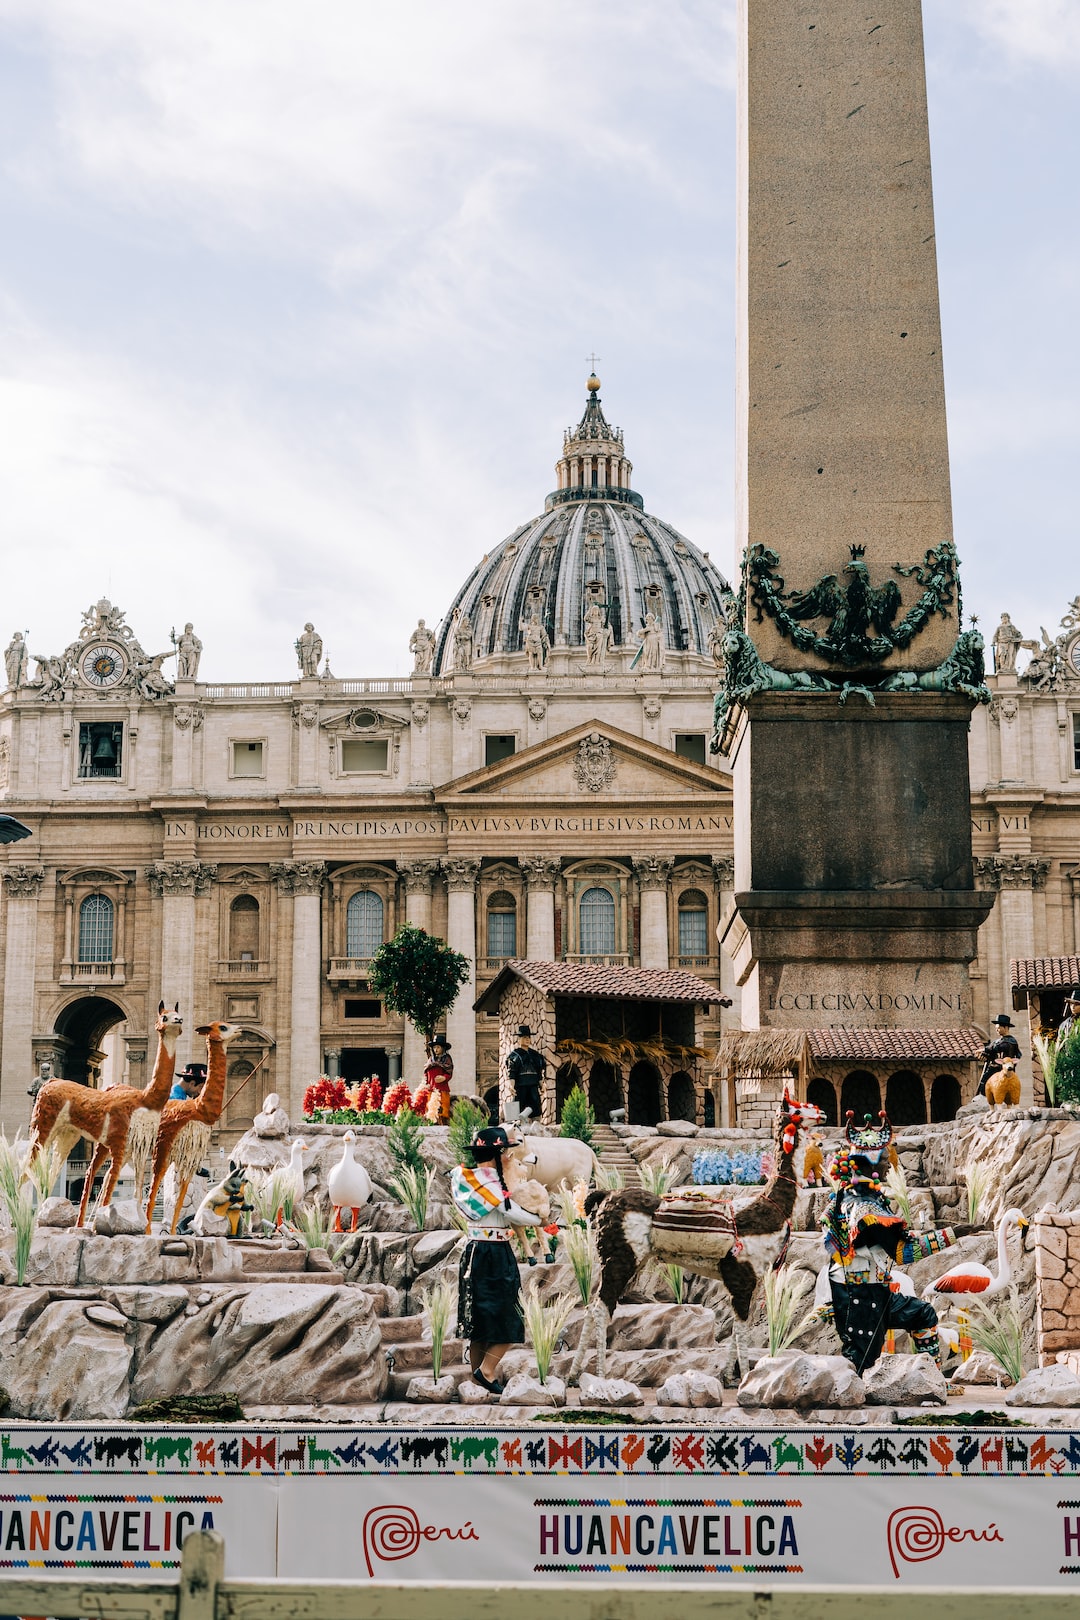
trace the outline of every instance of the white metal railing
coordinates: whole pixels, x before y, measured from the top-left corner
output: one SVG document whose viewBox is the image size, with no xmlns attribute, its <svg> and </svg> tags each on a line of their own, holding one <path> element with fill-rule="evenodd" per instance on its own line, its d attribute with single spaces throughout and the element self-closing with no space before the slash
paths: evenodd
<svg viewBox="0 0 1080 1620">
<path fill-rule="evenodd" d="M 418 1582 L 251 1579 L 223 1579 L 225 1540 L 215 1531 L 193 1531 L 184 1539 L 179 1583 L 147 1580 L 139 1571 L 121 1579 L 0 1574 L 0 1612 L 44 1615 L 70 1620 L 90 1614 L 115 1620 L 299 1620 L 478 1620 L 512 1610 L 517 1620 L 623 1620 L 804 1620 L 811 1615 L 817 1620 L 906 1620 L 916 1605 L 929 1615 L 958 1616 L 978 1612 L 982 1620 L 1075 1620 L 1076 1590 L 1022 1587 L 976 1590 L 921 1585 L 916 1596 L 910 1587 L 794 1585 L 786 1588 L 753 1579 L 731 1584 L 644 1580 L 513 1583 Z"/>
</svg>

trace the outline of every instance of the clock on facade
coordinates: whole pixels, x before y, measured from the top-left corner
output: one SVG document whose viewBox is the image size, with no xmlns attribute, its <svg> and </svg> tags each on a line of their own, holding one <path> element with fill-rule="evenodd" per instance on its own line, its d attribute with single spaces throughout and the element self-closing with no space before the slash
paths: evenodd
<svg viewBox="0 0 1080 1620">
<path fill-rule="evenodd" d="M 1073 639 L 1068 648 L 1066 656 L 1076 673 L 1080 676 L 1080 635 Z"/>
<path fill-rule="evenodd" d="M 104 643 L 95 643 L 86 649 L 81 657 L 79 666 L 82 677 L 89 685 L 99 688 L 108 688 L 114 686 L 123 678 L 127 668 L 127 661 L 120 648 Z"/>
</svg>

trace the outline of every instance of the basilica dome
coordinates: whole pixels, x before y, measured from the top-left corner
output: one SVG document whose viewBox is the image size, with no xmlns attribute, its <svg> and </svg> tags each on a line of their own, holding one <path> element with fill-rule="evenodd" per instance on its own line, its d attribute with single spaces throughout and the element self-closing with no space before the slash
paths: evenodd
<svg viewBox="0 0 1080 1620">
<path fill-rule="evenodd" d="M 471 635 L 472 667 L 512 667 L 524 658 L 525 627 L 542 624 L 551 650 L 585 648 L 587 616 L 610 627 L 613 668 L 628 667 L 640 645 L 639 632 L 651 612 L 661 630 L 665 655 L 691 666 L 699 659 L 715 665 L 710 646 L 730 586 L 706 555 L 664 521 L 645 513 L 643 498 L 630 487 L 632 468 L 625 454 L 622 430 L 608 425 L 601 407 L 598 377 L 589 376 L 585 411 L 578 427 L 566 429 L 562 455 L 556 465 L 557 488 L 548 495 L 543 514 L 525 523 L 482 559 L 462 587 L 438 630 L 433 672 L 436 676 L 462 670 L 460 647 Z"/>
</svg>

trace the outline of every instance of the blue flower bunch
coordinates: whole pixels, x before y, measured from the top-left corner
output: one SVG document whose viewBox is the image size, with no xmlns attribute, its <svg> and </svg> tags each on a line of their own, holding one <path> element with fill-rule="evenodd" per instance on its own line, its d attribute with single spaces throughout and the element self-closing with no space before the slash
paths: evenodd
<svg viewBox="0 0 1080 1620">
<path fill-rule="evenodd" d="M 699 1185 L 755 1185 L 763 1183 L 767 1179 L 762 1165 L 762 1152 L 746 1149 L 733 1152 L 722 1150 L 705 1150 L 694 1156 L 692 1167 L 693 1182 Z"/>
</svg>

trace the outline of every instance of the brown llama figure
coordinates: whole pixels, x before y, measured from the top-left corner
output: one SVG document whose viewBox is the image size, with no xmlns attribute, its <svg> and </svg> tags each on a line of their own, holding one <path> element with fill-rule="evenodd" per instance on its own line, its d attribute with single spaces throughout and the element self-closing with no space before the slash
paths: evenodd
<svg viewBox="0 0 1080 1620">
<path fill-rule="evenodd" d="M 198 1028 L 195 1032 L 206 1036 L 208 1059 L 206 1081 L 197 1098 L 168 1100 L 162 1111 L 154 1152 L 151 1182 L 146 1211 L 146 1232 L 151 1233 L 151 1214 L 169 1163 L 174 1164 L 178 1185 L 178 1194 L 169 1231 L 175 1232 L 189 1185 L 209 1147 L 213 1128 L 224 1108 L 226 1076 L 226 1050 L 229 1042 L 242 1032 L 240 1026 L 219 1021 Z"/>
<path fill-rule="evenodd" d="M 176 1045 L 183 1025 L 178 1005 L 170 1012 L 161 1001 L 157 1019 L 158 1049 L 149 1087 L 116 1086 L 102 1090 L 67 1080 L 48 1081 L 38 1092 L 32 1113 L 30 1162 L 55 1144 L 65 1161 L 82 1136 L 95 1144 L 92 1160 L 85 1177 L 77 1225 L 84 1224 L 89 1197 L 97 1171 L 111 1157 L 110 1172 L 97 1206 L 109 1206 L 123 1164 L 133 1120 L 141 1123 L 144 1115 L 155 1124 L 173 1084 Z"/>
<path fill-rule="evenodd" d="M 997 1059 L 999 1067 L 986 1081 L 985 1092 L 988 1103 L 992 1106 L 1019 1106 L 1021 1095 L 1021 1081 L 1016 1068 L 1016 1059 L 1006 1057 Z"/>
<path fill-rule="evenodd" d="M 720 1280 L 729 1295 L 735 1313 L 734 1336 L 740 1369 L 745 1373 L 748 1367 L 742 1333 L 760 1275 L 777 1262 L 786 1242 L 798 1187 L 794 1160 L 801 1128 L 824 1123 L 824 1113 L 814 1105 L 794 1101 L 786 1088 L 776 1117 L 775 1170 L 757 1198 L 738 1209 L 703 1188 L 676 1189 L 663 1200 L 640 1189 L 590 1192 L 585 1201 L 586 1213 L 594 1219 L 600 1274 L 599 1296 L 587 1309 L 568 1382 L 576 1383 L 593 1340 L 596 1348 L 598 1374 L 603 1377 L 608 1327 L 617 1307 L 647 1260 L 678 1264 L 688 1273 Z"/>
</svg>

